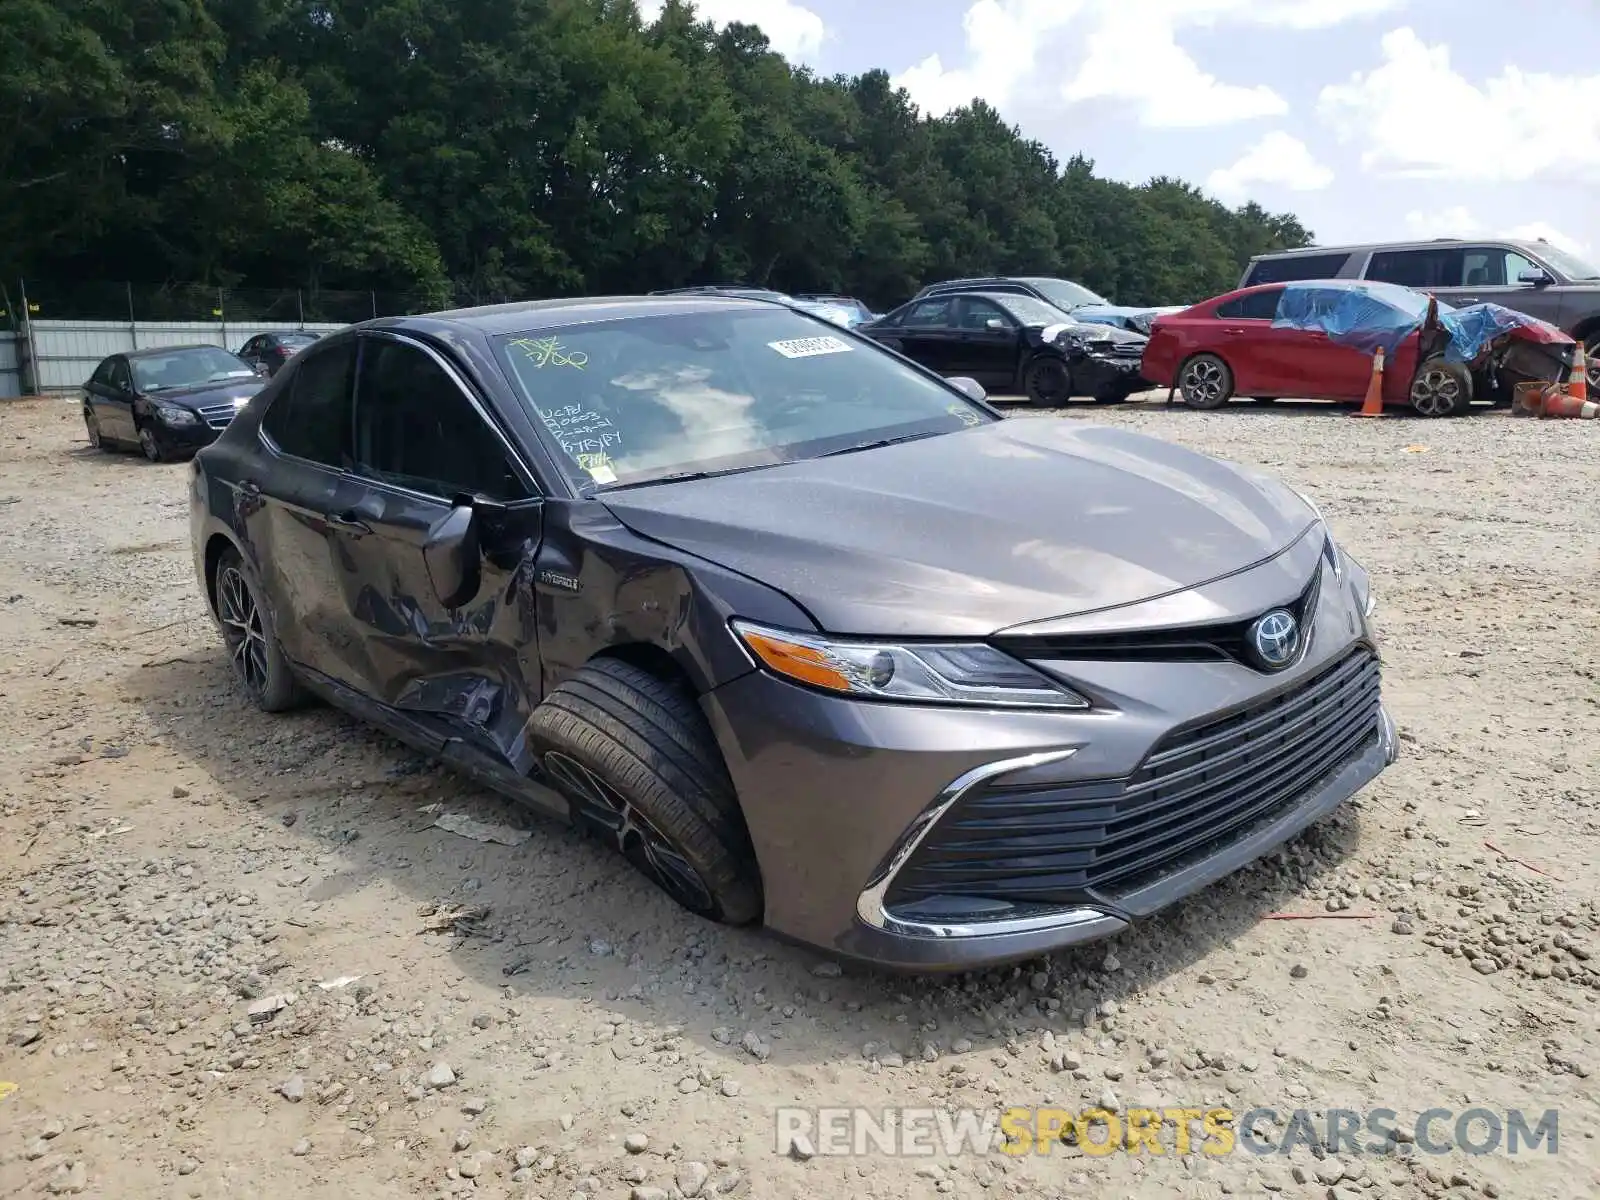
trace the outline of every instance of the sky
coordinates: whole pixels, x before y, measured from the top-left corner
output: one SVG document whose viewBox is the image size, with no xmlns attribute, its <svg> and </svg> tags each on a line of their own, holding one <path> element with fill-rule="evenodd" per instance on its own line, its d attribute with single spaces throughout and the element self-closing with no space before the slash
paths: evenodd
<svg viewBox="0 0 1600 1200">
<path fill-rule="evenodd" d="M 1539 0 L 1520 6 L 1501 0 L 696 0 L 702 18 L 759 25 L 777 50 L 827 76 L 882 68 L 932 117 L 981 97 L 1061 160 L 1082 152 L 1102 175 L 1136 184 L 1158 174 L 1185 178 L 1231 206 L 1253 199 L 1271 211 L 1293 211 L 1322 244 L 1452 236 L 1538 236 L 1595 260 L 1600 254 L 1600 0 Z M 660 0 L 639 0 L 647 18 Z"/>
</svg>

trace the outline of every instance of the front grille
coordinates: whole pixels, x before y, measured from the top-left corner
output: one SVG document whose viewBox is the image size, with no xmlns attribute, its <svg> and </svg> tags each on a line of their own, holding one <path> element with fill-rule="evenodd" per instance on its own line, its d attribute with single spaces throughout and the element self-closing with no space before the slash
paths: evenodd
<svg viewBox="0 0 1600 1200">
<path fill-rule="evenodd" d="M 235 405 L 230 402 L 225 404 L 202 407 L 198 411 L 201 418 L 209 426 L 214 429 L 223 429 L 231 422 L 237 411 Z"/>
<path fill-rule="evenodd" d="M 887 897 L 890 906 L 911 904 L 937 896 L 983 898 L 1020 904 L 1065 905 L 1113 901 L 1220 849 L 1287 812 L 1379 737 L 1379 663 L 1370 649 L 1362 648 L 1282 693 L 1241 710 L 1168 733 L 1130 777 L 1060 785 L 1006 786 L 1004 776 L 967 794 L 936 826 L 898 874 Z"/>
<path fill-rule="evenodd" d="M 997 647 L 1024 659 L 1041 660 L 1195 662 L 1204 661 L 1233 661 L 1261 671 L 1249 648 L 1248 630 L 1261 613 L 1245 619 L 1224 623 L 1163 630 L 1138 630 L 1130 632 L 1007 637 L 994 640 Z M 1321 562 L 1302 592 L 1283 607 L 1293 614 L 1307 639 L 1322 581 Z"/>
</svg>

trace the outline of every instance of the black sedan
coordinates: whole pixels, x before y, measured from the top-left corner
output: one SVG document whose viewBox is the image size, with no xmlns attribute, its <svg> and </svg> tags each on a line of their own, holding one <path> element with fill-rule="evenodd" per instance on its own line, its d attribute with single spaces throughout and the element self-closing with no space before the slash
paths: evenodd
<svg viewBox="0 0 1600 1200">
<path fill-rule="evenodd" d="M 164 347 L 112 355 L 102 361 L 81 391 L 82 410 L 90 446 L 109 451 L 137 447 L 153 463 L 180 458 L 210 443 L 244 404 L 262 388 L 264 369 L 255 367 L 228 351 L 208 344 Z"/>
<path fill-rule="evenodd" d="M 858 329 L 874 340 L 947 377 L 970 377 L 986 388 L 1002 394 L 1024 394 L 1037 407 L 1057 408 L 1078 395 L 1105 401 L 1118 401 L 1149 386 L 1139 375 L 1146 336 L 1106 325 L 1078 323 L 1055 307 L 1033 297 L 1000 293 L 935 294 L 909 302 Z"/>
<path fill-rule="evenodd" d="M 304 331 L 261 333 L 249 339 L 240 349 L 239 356 L 254 367 L 264 367 L 268 376 L 274 375 L 296 353 L 315 343 L 319 339 L 317 334 Z"/>
<path fill-rule="evenodd" d="M 379 320 L 329 335 L 294 359 L 193 462 L 190 500 L 194 569 L 239 681 L 259 708 L 276 712 L 308 694 L 328 700 L 508 795 L 599 835 L 676 902 L 712 920 L 754 922 L 838 954 L 909 967 L 950 968 L 1013 961 L 1110 934 L 1265 853 L 1372 781 L 1398 750 L 1381 702 L 1370 583 L 1306 500 L 1270 477 L 1099 422 L 1002 420 L 971 380 L 945 380 L 847 329 L 774 301 L 703 295 L 547 301 Z"/>
</svg>

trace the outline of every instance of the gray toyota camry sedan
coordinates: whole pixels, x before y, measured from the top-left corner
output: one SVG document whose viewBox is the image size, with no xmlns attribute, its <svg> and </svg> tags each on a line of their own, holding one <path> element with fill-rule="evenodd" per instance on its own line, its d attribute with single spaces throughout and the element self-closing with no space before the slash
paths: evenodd
<svg viewBox="0 0 1600 1200">
<path fill-rule="evenodd" d="M 1259 857 L 1366 786 L 1396 758 L 1396 733 L 1382 706 L 1369 581 L 1306 499 L 1268 475 L 1085 420 L 1002 419 L 968 378 L 945 379 L 848 330 L 778 303 L 713 295 L 547 301 L 379 320 L 332 334 L 296 355 L 192 463 L 192 531 L 198 580 L 243 689 L 268 712 L 316 698 L 353 714 L 511 797 L 600 837 L 677 903 L 713 921 L 753 923 L 836 954 L 917 970 L 969 968 L 1021 959 L 1107 935 Z"/>
</svg>

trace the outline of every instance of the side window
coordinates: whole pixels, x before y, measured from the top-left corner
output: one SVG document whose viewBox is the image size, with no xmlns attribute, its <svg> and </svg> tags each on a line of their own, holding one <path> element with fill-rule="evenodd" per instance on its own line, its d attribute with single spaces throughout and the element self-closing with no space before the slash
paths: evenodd
<svg viewBox="0 0 1600 1200">
<path fill-rule="evenodd" d="M 1321 255 L 1289 255 L 1284 257 L 1259 260 L 1251 267 L 1244 286 L 1337 278 L 1349 261 L 1348 253 Z"/>
<path fill-rule="evenodd" d="M 968 331 L 982 331 L 986 329 L 988 320 L 1001 319 L 1009 329 L 1013 323 L 999 306 L 988 300 L 975 297 L 968 297 L 959 302 L 959 328 Z"/>
<path fill-rule="evenodd" d="M 91 377 L 91 382 L 103 386 L 110 386 L 113 367 L 118 360 L 114 358 L 108 358 L 100 363 Z"/>
<path fill-rule="evenodd" d="M 284 453 L 343 470 L 350 462 L 351 388 L 354 372 L 356 344 L 354 338 L 323 348 L 299 361 L 289 387 L 275 398 L 262 420 L 263 429 Z"/>
<path fill-rule="evenodd" d="M 112 360 L 110 365 L 108 381 L 110 386 L 115 390 L 122 391 L 132 391 L 132 385 L 131 374 L 126 360 L 120 357 Z"/>
<path fill-rule="evenodd" d="M 933 297 L 916 304 L 904 320 L 905 326 L 922 327 L 943 327 L 948 323 L 952 306 L 951 297 Z"/>
<path fill-rule="evenodd" d="M 241 357 L 247 357 L 259 354 L 262 348 L 262 338 L 258 336 L 247 341 L 239 352 Z"/>
<path fill-rule="evenodd" d="M 1365 274 L 1368 280 L 1392 283 L 1423 290 L 1460 286 L 1465 276 L 1463 250 L 1458 247 L 1374 252 Z"/>
<path fill-rule="evenodd" d="M 1503 250 L 1489 247 L 1471 247 L 1463 250 L 1463 274 L 1461 285 L 1469 287 L 1502 286 L 1507 282 L 1505 271 L 1506 255 Z"/>
<path fill-rule="evenodd" d="M 1504 280 L 1506 284 L 1513 286 L 1521 285 L 1521 277 L 1524 273 L 1542 270 L 1538 265 L 1522 255 L 1514 251 L 1507 250 L 1503 252 L 1504 265 Z"/>
<path fill-rule="evenodd" d="M 428 354 L 413 346 L 375 337 L 365 343 L 357 390 L 355 421 L 355 466 L 362 474 L 442 498 L 464 493 L 505 501 L 525 499 L 528 494 L 513 472 L 501 442 L 449 375 Z"/>
<path fill-rule="evenodd" d="M 1219 306 L 1215 315 L 1221 319 L 1270 321 L 1275 319 L 1279 302 L 1285 289 L 1274 288 L 1238 297 Z"/>
</svg>

